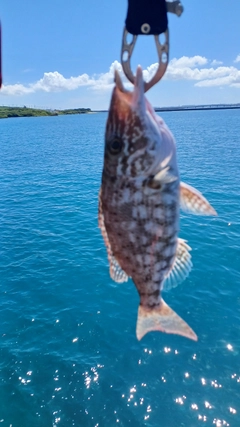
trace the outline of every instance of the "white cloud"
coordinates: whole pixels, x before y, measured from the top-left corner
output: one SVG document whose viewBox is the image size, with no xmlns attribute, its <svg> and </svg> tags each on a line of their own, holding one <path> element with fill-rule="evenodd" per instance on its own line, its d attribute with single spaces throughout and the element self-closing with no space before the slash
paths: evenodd
<svg viewBox="0 0 240 427">
<path fill-rule="evenodd" d="M 215 59 L 211 62 L 211 66 L 222 65 L 223 63 L 224 62 Z"/>
<path fill-rule="evenodd" d="M 61 74 L 56 71 L 54 72 L 49 72 L 44 74 L 43 78 L 31 86 L 32 86 L 33 91 L 41 90 L 47 92 L 58 92 L 66 90 L 74 90 L 82 86 L 88 86 L 94 83 L 87 74 L 83 74 L 79 76 L 75 77 L 66 78 Z"/>
<path fill-rule="evenodd" d="M 82 86 L 88 86 L 94 83 L 87 74 L 85 74 L 75 77 L 66 78 L 61 74 L 56 71 L 54 72 L 44 73 L 43 77 L 35 83 L 25 86 L 20 84 L 10 85 L 3 85 L 2 89 L 1 94 L 6 95 L 23 95 L 29 93 L 33 93 L 38 91 L 51 92 L 58 92 L 66 90 L 73 90 L 78 88 Z"/>
<path fill-rule="evenodd" d="M 111 65 L 109 70 L 107 73 L 103 73 L 99 75 L 94 75 L 91 77 L 87 74 L 83 74 L 76 77 L 65 78 L 63 75 L 56 71 L 54 72 L 46 72 L 41 79 L 34 83 L 25 86 L 21 84 L 7 85 L 3 85 L 1 92 L 2 95 L 22 95 L 30 93 L 34 93 L 38 91 L 49 92 L 55 92 L 70 91 L 75 90 L 81 87 L 89 87 L 93 89 L 103 91 L 112 88 L 113 84 L 114 70 L 118 69 L 123 79 L 127 82 L 122 70 L 121 64 L 117 61 L 114 61 Z"/>
<path fill-rule="evenodd" d="M 21 71 L 24 73 L 29 73 L 35 70 L 31 68 L 27 68 Z"/>
<path fill-rule="evenodd" d="M 240 70 L 234 67 L 220 67 L 226 69 L 226 73 L 224 77 L 224 75 L 217 75 L 217 72 L 215 78 L 209 78 L 209 77 L 201 81 L 196 83 L 195 86 L 201 87 L 220 86 L 227 86 L 239 88 L 240 86 Z"/>
<path fill-rule="evenodd" d="M 58 72 L 46 72 L 37 82 L 25 85 L 19 83 L 11 85 L 3 85 L 1 92 L 2 95 L 12 96 L 15 95 L 25 95 L 41 91 L 50 93 L 68 91 L 73 91 L 79 88 L 84 87 L 101 92 L 110 90 L 113 86 L 114 70 L 117 68 L 121 76 L 126 87 L 130 86 L 123 73 L 121 65 L 118 61 L 114 61 L 109 68 L 108 72 L 97 75 L 89 76 L 88 74 L 84 74 L 74 77 L 67 78 Z M 184 56 L 180 58 L 173 58 L 170 62 L 166 74 L 164 78 L 169 81 L 197 81 L 194 86 L 202 87 L 219 86 L 226 85 L 240 88 L 240 70 L 235 67 L 218 66 L 214 68 L 213 65 L 217 65 L 218 61 L 215 60 L 211 62 L 211 66 L 207 67 L 208 61 L 206 57 L 199 56 L 188 57 Z M 144 77 L 147 81 L 155 74 L 158 64 L 156 63 L 151 65 L 143 71 Z M 240 62 L 240 56 L 239 54 L 234 62 Z"/>
<path fill-rule="evenodd" d="M 103 73 L 99 75 L 94 75 L 94 84 L 92 85 L 92 89 L 97 90 L 103 91 L 111 89 L 113 87 L 114 79 L 114 74 L 115 68 L 119 73 L 121 77 L 121 78 L 124 82 L 125 86 L 129 85 L 129 83 L 126 78 L 123 72 L 121 64 L 116 60 L 111 64 L 111 65 L 108 72 L 107 73 Z"/>
<path fill-rule="evenodd" d="M 3 85 L 0 94 L 3 95 L 23 95 L 28 94 L 33 92 L 32 88 L 24 86 L 25 85 L 19 84 L 15 84 L 13 85 Z"/>
<path fill-rule="evenodd" d="M 199 66 L 206 65 L 208 62 L 207 58 L 199 56 L 189 57 L 184 56 L 178 59 L 175 58 L 170 61 L 171 65 L 176 68 L 186 68 L 186 67 L 190 68 L 194 68 L 197 66 Z"/>
<path fill-rule="evenodd" d="M 170 63 L 172 62 L 170 62 L 166 76 L 167 80 L 194 80 L 215 79 L 221 77 L 227 76 L 229 73 L 233 73 L 237 69 L 233 67 L 229 67 L 207 68 L 202 68 L 202 69 L 186 67 L 180 68 L 174 68 L 176 67 Z"/>
<path fill-rule="evenodd" d="M 200 87 L 201 87 L 228 86 L 233 87 L 240 88 L 240 72 L 239 75 L 237 79 L 235 79 L 231 76 L 227 77 L 219 78 L 212 80 L 207 79 L 199 82 L 194 85 Z"/>
</svg>

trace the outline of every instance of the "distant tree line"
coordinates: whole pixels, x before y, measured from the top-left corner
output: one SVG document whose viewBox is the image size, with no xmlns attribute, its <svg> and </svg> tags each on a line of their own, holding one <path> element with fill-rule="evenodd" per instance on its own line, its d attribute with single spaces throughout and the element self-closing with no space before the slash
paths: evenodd
<svg viewBox="0 0 240 427">
<path fill-rule="evenodd" d="M 25 106 L 23 107 L 16 107 L 0 106 L 0 118 L 4 118 L 25 117 L 29 117 L 50 116 L 66 115 L 71 114 L 83 114 L 91 112 L 91 109 L 89 108 L 68 109 L 64 110 L 53 110 L 29 108 Z"/>
</svg>

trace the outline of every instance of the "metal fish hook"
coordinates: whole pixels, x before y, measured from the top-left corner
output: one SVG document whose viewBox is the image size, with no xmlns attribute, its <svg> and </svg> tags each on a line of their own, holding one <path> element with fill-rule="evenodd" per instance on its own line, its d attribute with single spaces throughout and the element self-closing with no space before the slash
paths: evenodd
<svg viewBox="0 0 240 427">
<path fill-rule="evenodd" d="M 121 55 L 121 61 L 124 73 L 130 82 L 134 83 L 134 75 L 131 69 L 131 58 L 138 35 L 152 35 L 154 36 L 158 57 L 158 67 L 155 74 L 149 82 L 145 82 L 145 92 L 153 86 L 162 78 L 166 71 L 169 60 L 169 37 L 167 12 L 171 12 L 179 16 L 183 13 L 183 8 L 179 0 L 168 2 L 164 0 L 156 0 L 152 1 L 146 0 L 128 0 L 128 11 L 126 21 L 126 25 L 123 32 Z M 160 35 L 164 35 L 164 41 L 162 44 L 159 39 Z M 128 39 L 130 34 L 132 35 L 132 40 L 128 43 Z"/>
</svg>

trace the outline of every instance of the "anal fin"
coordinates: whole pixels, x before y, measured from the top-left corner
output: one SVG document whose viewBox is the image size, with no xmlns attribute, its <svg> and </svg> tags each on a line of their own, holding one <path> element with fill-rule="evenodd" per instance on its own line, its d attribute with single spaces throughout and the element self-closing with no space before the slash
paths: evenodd
<svg viewBox="0 0 240 427">
<path fill-rule="evenodd" d="M 176 253 L 173 264 L 170 270 L 165 277 L 162 287 L 163 291 L 168 291 L 171 289 L 176 287 L 187 278 L 192 268 L 191 253 L 190 255 L 191 248 L 184 239 L 178 238 Z"/>
<path fill-rule="evenodd" d="M 180 335 L 193 340 L 197 341 L 197 336 L 194 332 L 184 320 L 179 316 L 161 299 L 160 305 L 152 309 L 144 307 L 140 305 L 138 311 L 137 327 L 136 331 L 137 339 L 141 340 L 146 333 L 153 331 L 157 331 Z"/>
<path fill-rule="evenodd" d="M 180 185 L 180 206 L 185 212 L 190 213 L 197 215 L 212 215 L 216 217 L 217 213 L 204 196 L 197 190 L 193 187 L 185 183 L 181 182 Z"/>
<path fill-rule="evenodd" d="M 128 282 L 128 276 L 120 266 L 118 262 L 114 256 L 112 254 L 110 262 L 110 275 L 112 279 L 113 280 L 118 283 Z"/>
</svg>

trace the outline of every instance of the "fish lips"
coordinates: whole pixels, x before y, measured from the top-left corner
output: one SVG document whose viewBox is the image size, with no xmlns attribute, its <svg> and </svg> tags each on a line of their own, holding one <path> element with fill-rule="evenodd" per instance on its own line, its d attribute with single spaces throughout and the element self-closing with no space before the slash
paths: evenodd
<svg viewBox="0 0 240 427">
<path fill-rule="evenodd" d="M 113 91 L 111 104 L 110 109 L 112 108 L 118 112 L 125 111 L 130 109 L 134 112 L 144 115 L 146 112 L 146 100 L 144 94 L 144 83 L 143 74 L 141 66 L 138 66 L 135 78 L 134 87 L 133 92 L 126 90 L 124 86 L 119 73 L 118 70 L 115 70 L 115 77 L 114 79 L 115 83 L 115 87 Z"/>
<path fill-rule="evenodd" d="M 150 115 L 151 118 L 156 125 L 159 126 L 156 116 L 155 112 L 151 105 L 146 98 L 144 94 L 144 90 L 145 84 L 143 76 L 143 72 L 140 65 L 137 67 L 133 91 L 130 91 L 125 88 L 121 79 L 121 77 L 117 69 L 115 69 L 115 87 L 113 91 L 111 103 L 109 112 L 113 111 L 115 115 L 119 115 L 119 118 L 125 119 L 128 112 L 134 113 L 145 122 L 146 115 Z"/>
</svg>

